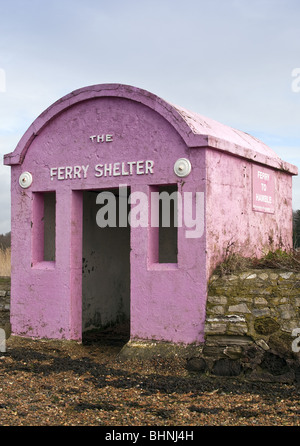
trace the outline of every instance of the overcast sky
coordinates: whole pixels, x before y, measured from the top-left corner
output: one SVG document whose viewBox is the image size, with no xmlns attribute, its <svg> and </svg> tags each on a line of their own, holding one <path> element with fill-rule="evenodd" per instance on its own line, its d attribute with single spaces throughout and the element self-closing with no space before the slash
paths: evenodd
<svg viewBox="0 0 300 446">
<path fill-rule="evenodd" d="M 10 231 L 10 167 L 3 166 L 3 155 L 14 150 L 18 141 L 35 118 L 56 100 L 77 88 L 100 83 L 121 83 L 143 88 L 171 102 L 256 136 L 271 147 L 285 161 L 300 166 L 300 0 L 294 0 L 53 0 L 0 0 L 0 234 Z M 300 178 L 293 177 L 293 209 L 300 209 Z"/>
</svg>

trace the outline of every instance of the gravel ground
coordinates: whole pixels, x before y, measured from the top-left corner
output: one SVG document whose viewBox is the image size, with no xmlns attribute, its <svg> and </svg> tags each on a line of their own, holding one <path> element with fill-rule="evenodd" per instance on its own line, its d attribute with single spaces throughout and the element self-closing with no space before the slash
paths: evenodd
<svg viewBox="0 0 300 446">
<path fill-rule="evenodd" d="M 11 337 L 7 340 L 7 352 L 0 355 L 0 425 L 5 426 L 300 426 L 300 388 L 294 385 L 263 383 L 249 383 L 230 378 L 213 378 L 188 372 L 185 361 L 177 358 L 171 359 L 154 358 L 150 360 L 118 360 L 118 353 L 123 345 L 122 340 L 108 333 L 100 338 L 88 340 L 84 345 L 70 342 L 31 340 Z"/>
</svg>

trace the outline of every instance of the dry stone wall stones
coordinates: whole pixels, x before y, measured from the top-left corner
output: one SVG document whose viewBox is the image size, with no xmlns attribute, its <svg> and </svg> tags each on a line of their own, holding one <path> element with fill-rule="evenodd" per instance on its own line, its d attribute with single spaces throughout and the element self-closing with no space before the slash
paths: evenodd
<svg viewBox="0 0 300 446">
<path fill-rule="evenodd" d="M 220 359 L 228 359 L 235 360 L 239 358 L 243 369 L 254 370 L 262 363 L 261 371 L 270 376 L 277 377 L 276 373 L 283 376 L 289 375 L 288 369 L 291 367 L 295 374 L 300 366 L 300 356 L 292 352 L 291 348 L 292 340 L 292 330 L 300 326 L 300 273 L 270 269 L 262 270 L 249 270 L 220 277 L 215 273 L 209 282 L 206 314 L 204 355 L 210 356 L 211 370 L 212 371 L 214 363 Z M 228 340 L 231 338 L 235 340 L 244 336 L 249 342 L 241 348 Z M 227 374 L 230 374 L 229 368 L 219 364 L 216 369 L 219 374 L 219 366 L 222 370 L 227 369 Z"/>
</svg>

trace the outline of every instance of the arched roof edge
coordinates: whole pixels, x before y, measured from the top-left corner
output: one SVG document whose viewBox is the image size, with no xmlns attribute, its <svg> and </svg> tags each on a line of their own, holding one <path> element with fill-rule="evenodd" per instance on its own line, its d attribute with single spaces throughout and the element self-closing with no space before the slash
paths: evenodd
<svg viewBox="0 0 300 446">
<path fill-rule="evenodd" d="M 9 165 L 22 164 L 28 149 L 33 140 L 43 129 L 47 124 L 60 114 L 69 108 L 78 103 L 92 99 L 103 97 L 116 97 L 130 100 L 144 104 L 161 115 L 171 124 L 184 140 L 188 147 L 192 147 L 196 144 L 207 145 L 207 139 L 202 135 L 195 135 L 192 131 L 188 124 L 181 116 L 177 109 L 169 103 L 155 95 L 145 90 L 127 85 L 119 84 L 100 84 L 81 88 L 74 91 L 64 96 L 55 102 L 46 109 L 36 118 L 23 135 L 14 151 L 4 156 L 4 164 Z"/>
<path fill-rule="evenodd" d="M 34 139 L 50 121 L 67 109 L 78 103 L 92 99 L 103 97 L 118 97 L 141 103 L 157 112 L 173 126 L 189 148 L 195 148 L 208 147 L 240 157 L 284 171 L 293 175 L 297 175 L 298 171 L 297 167 L 281 160 L 273 151 L 260 141 L 245 133 L 241 132 L 172 104 L 152 93 L 143 89 L 123 84 L 96 84 L 75 90 L 59 99 L 51 105 L 36 118 L 23 135 L 13 152 L 4 155 L 4 165 L 21 165 L 30 145 Z"/>
</svg>

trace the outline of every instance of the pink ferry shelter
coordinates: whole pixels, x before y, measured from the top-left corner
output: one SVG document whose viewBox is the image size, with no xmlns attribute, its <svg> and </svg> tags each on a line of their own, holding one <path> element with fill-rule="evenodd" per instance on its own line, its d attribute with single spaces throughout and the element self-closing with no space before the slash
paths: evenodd
<svg viewBox="0 0 300 446">
<path fill-rule="evenodd" d="M 246 256 L 260 255 L 270 249 L 292 247 L 292 176 L 297 174 L 297 168 L 279 158 L 274 151 L 252 136 L 172 104 L 142 89 L 120 84 L 104 84 L 82 88 L 63 97 L 48 108 L 32 123 L 13 152 L 4 156 L 4 164 L 11 166 L 11 201 L 12 261 L 11 284 L 11 325 L 13 334 L 25 337 L 76 340 L 81 342 L 83 333 L 89 330 L 128 321 L 128 335 L 131 340 L 165 341 L 177 344 L 203 344 L 208 278 L 222 258 L 229 243 L 233 243 Z M 169 224 L 162 223 L 165 208 L 170 219 Z"/>
</svg>

